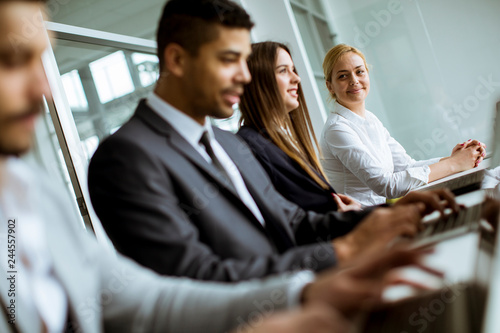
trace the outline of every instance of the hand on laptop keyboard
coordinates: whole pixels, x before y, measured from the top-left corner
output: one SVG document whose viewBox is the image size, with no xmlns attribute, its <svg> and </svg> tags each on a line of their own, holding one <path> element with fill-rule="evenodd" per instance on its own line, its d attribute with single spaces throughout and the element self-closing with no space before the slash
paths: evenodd
<svg viewBox="0 0 500 333">
<path fill-rule="evenodd" d="M 414 281 L 409 281 L 396 270 L 403 267 L 417 267 L 441 279 L 442 273 L 422 264 L 422 257 L 430 251 L 412 250 L 399 247 L 391 250 L 381 248 L 356 259 L 351 260 L 347 268 L 330 270 L 318 275 L 316 281 L 305 287 L 302 296 L 303 305 L 307 305 L 318 301 L 331 305 L 347 318 L 351 318 L 361 311 L 383 303 L 382 295 L 383 291 L 387 286 L 397 284 L 404 284 L 421 287 L 421 283 Z"/>
<path fill-rule="evenodd" d="M 397 201 L 393 206 L 398 206 L 410 204 L 419 204 L 423 206 L 422 212 L 422 216 L 427 215 L 437 210 L 444 216 L 445 210 L 447 207 L 452 209 L 453 211 L 458 212 L 459 210 L 459 205 L 455 202 L 455 197 L 451 191 L 447 189 L 437 189 L 433 190 L 418 192 L 410 192 L 404 197 Z"/>
<path fill-rule="evenodd" d="M 389 243 L 399 236 L 403 236 L 412 237 L 418 233 L 420 228 L 420 223 L 423 209 L 416 204 L 408 204 L 387 208 L 378 208 L 374 210 L 357 225 L 354 230 L 344 236 L 335 238 L 332 242 L 338 262 L 341 266 L 355 258 L 371 253 L 379 248 L 387 247 Z"/>
<path fill-rule="evenodd" d="M 445 214 L 437 219 L 423 222 L 425 226 L 423 231 L 417 235 L 416 239 L 422 239 L 451 231 L 455 231 L 463 228 L 462 232 L 466 232 L 476 226 L 479 226 L 479 219 L 481 211 L 481 203 L 467 208 L 460 209 L 459 212 L 453 212 L 450 210 L 445 211 Z"/>
</svg>

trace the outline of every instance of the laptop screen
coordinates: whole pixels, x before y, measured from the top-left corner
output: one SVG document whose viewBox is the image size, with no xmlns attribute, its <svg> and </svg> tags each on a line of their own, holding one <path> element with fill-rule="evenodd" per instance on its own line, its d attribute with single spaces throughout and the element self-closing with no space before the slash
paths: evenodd
<svg viewBox="0 0 500 333">
<path fill-rule="evenodd" d="M 484 182 L 483 180 L 482 188 L 488 188 L 492 189 L 498 186 L 500 182 L 500 102 L 497 102 L 494 122 L 492 147 L 489 147 L 490 155 L 490 163 L 489 161 L 490 166 L 485 175 Z M 497 199 L 500 199 L 500 189 L 497 188 L 499 191 Z"/>
<path fill-rule="evenodd" d="M 500 166 L 500 143 L 499 145 L 500 139 L 500 101 L 499 101 L 496 106 L 495 120 L 494 121 L 493 139 L 492 167 L 496 167 Z"/>
</svg>

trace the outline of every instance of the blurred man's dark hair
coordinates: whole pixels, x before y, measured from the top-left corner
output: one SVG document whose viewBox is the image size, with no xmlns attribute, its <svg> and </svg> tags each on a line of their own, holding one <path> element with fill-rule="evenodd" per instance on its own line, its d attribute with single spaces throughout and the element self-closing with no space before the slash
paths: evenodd
<svg viewBox="0 0 500 333">
<path fill-rule="evenodd" d="M 182 47 L 192 56 L 196 56 L 201 45 L 217 39 L 219 26 L 231 28 L 242 28 L 250 30 L 254 25 L 250 18 L 249 14 L 239 5 L 229 0 L 170 0 L 166 4 L 162 15 L 160 19 L 159 26 L 157 33 L 158 51 L 158 55 L 160 63 L 160 70 L 163 70 L 163 54 L 167 44 L 174 43 L 178 44 Z"/>
</svg>

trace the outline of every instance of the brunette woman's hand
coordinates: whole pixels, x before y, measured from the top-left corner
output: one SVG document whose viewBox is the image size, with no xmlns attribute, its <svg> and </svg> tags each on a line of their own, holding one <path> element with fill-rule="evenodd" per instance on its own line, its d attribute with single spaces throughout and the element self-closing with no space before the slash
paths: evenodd
<svg viewBox="0 0 500 333">
<path fill-rule="evenodd" d="M 352 198 L 346 195 L 336 193 L 332 193 L 333 196 L 338 208 L 337 210 L 340 212 L 353 211 L 361 210 L 362 207 L 361 204 Z"/>
</svg>

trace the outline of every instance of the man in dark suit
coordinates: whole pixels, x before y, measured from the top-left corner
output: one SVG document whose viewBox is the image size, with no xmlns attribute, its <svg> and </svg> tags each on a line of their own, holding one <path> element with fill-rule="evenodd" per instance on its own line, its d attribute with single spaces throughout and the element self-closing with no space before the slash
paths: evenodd
<svg viewBox="0 0 500 333">
<path fill-rule="evenodd" d="M 89 187 L 93 205 L 113 243 L 120 252 L 162 274 L 186 276 L 202 280 L 236 281 L 265 276 L 274 273 L 300 269 L 323 270 L 355 256 L 373 245 L 384 244 L 398 235 L 415 233 L 425 205 L 419 204 L 357 212 L 319 214 L 305 211 L 283 198 L 273 187 L 267 175 L 244 142 L 235 135 L 212 127 L 208 117 L 227 118 L 233 114 L 233 105 L 237 103 L 246 83 L 251 79 L 246 62 L 250 52 L 250 30 L 253 25 L 247 13 L 239 6 L 228 0 L 171 0 L 165 7 L 158 30 L 158 50 L 161 74 L 154 93 L 140 103 L 133 117 L 118 131 L 102 143 L 93 157 L 89 168 Z M 424 196 L 427 202 L 439 207 L 438 199 Z M 411 196 L 401 204 L 412 202 L 415 198 Z"/>
</svg>

